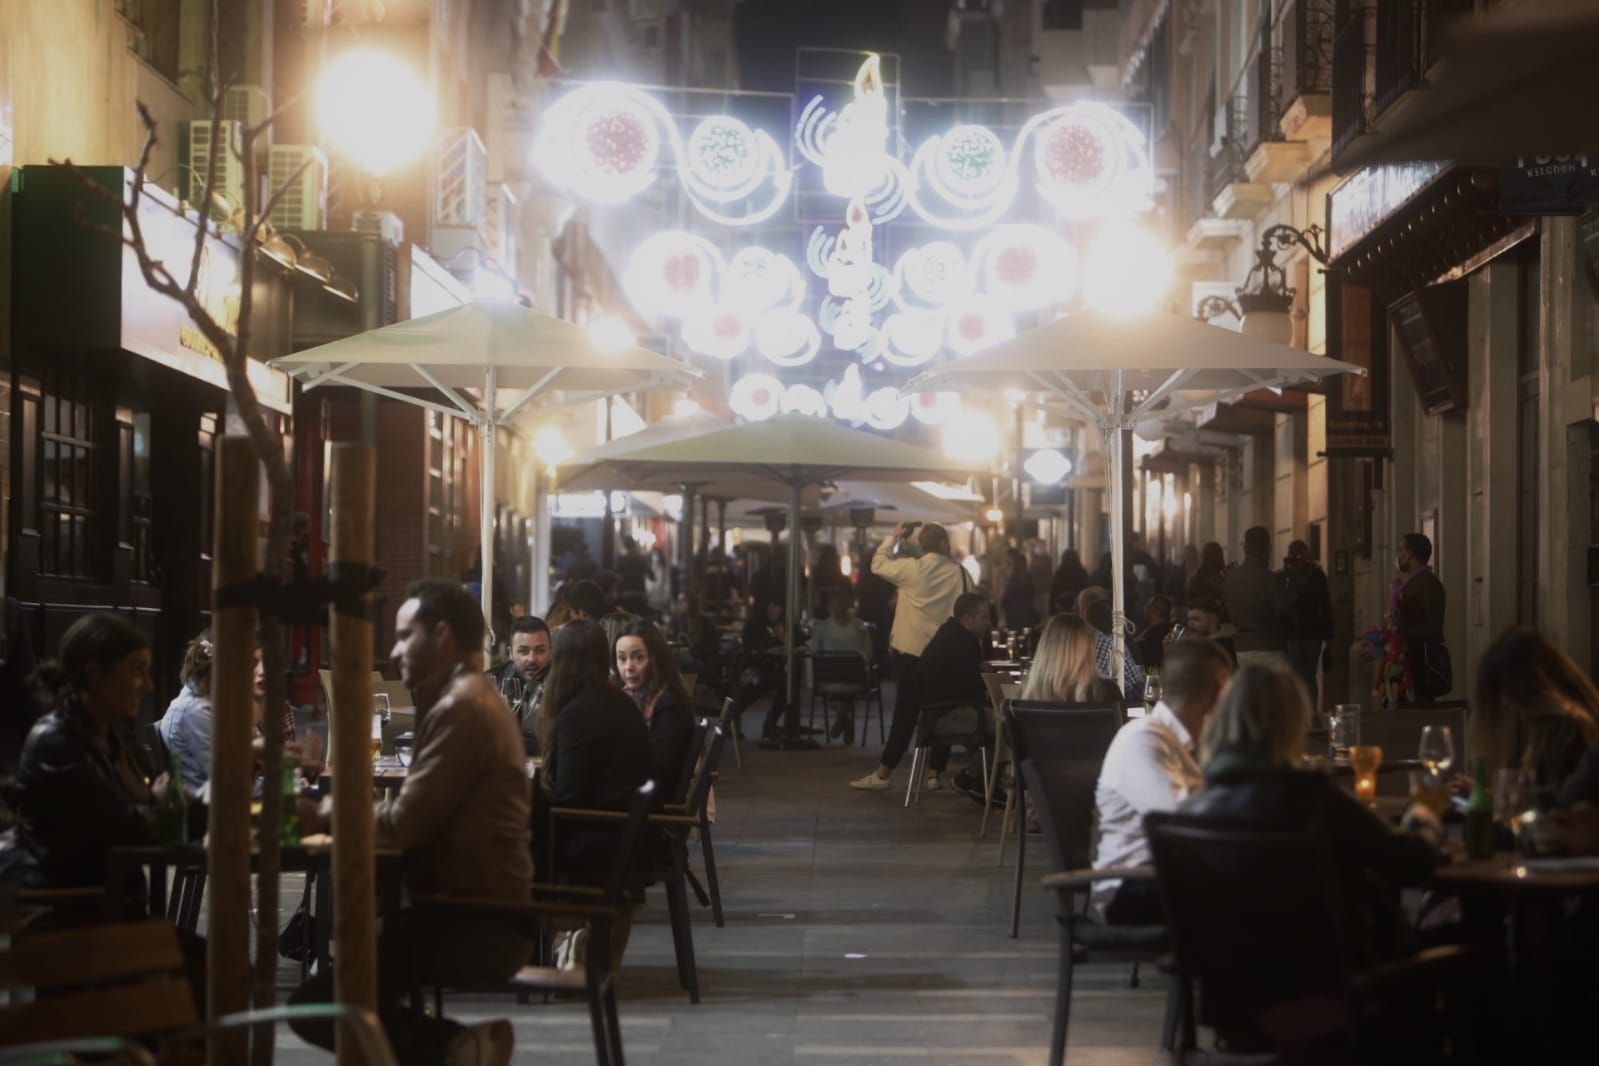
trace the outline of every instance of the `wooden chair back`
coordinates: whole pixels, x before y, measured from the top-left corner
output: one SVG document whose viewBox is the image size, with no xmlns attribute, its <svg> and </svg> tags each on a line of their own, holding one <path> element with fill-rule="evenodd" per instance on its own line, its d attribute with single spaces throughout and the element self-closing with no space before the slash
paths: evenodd
<svg viewBox="0 0 1599 1066">
<path fill-rule="evenodd" d="M 634 792 L 618 836 L 610 867 L 603 886 L 604 897 L 612 906 L 624 905 L 636 871 L 641 869 L 641 849 L 644 839 L 643 829 L 654 801 L 655 785 L 654 781 L 647 781 Z"/>
<path fill-rule="evenodd" d="M 0 1007 L 0 1028 L 7 1044 L 27 1044 L 84 1037 L 128 1037 L 181 1030 L 199 1022 L 175 928 L 165 921 L 142 921 L 20 936 L 0 952 L 0 989 L 32 991 L 34 1001 Z"/>
<path fill-rule="evenodd" d="M 706 802 L 717 771 L 726 735 L 719 726 L 711 726 L 705 735 L 703 754 L 692 780 L 687 790 L 682 813 L 697 819 Z"/>
</svg>

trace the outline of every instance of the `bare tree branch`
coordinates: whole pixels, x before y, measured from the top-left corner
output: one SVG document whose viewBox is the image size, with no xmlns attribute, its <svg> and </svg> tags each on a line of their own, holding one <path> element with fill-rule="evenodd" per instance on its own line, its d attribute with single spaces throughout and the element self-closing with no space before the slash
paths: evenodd
<svg viewBox="0 0 1599 1066">
<path fill-rule="evenodd" d="M 309 167 L 311 159 L 306 157 L 271 194 L 267 202 L 251 224 L 246 235 L 246 245 L 255 241 L 263 225 L 268 221 L 287 192 Z"/>
</svg>

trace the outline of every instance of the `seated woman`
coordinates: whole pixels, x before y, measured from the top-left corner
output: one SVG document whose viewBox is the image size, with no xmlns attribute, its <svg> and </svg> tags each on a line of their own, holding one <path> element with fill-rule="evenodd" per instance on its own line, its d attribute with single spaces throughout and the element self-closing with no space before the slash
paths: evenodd
<svg viewBox="0 0 1599 1066">
<path fill-rule="evenodd" d="M 872 659 L 872 643 L 870 631 L 855 617 L 852 591 L 847 585 L 829 589 L 825 600 L 826 614 L 814 624 L 809 644 L 811 651 L 818 653 L 855 653 L 869 669 Z M 833 725 L 832 736 L 842 735 L 846 745 L 854 743 L 853 702 L 841 699 L 837 705 L 837 716 Z M 819 694 L 827 695 L 829 686 L 823 684 L 818 687 Z"/>
<path fill-rule="evenodd" d="M 1113 683 L 1100 677 L 1096 664 L 1096 632 L 1082 617 L 1072 614 L 1056 614 L 1045 624 L 1021 695 L 1021 699 L 1076 703 L 1094 703 L 1119 702 L 1122 697 Z"/>
<path fill-rule="evenodd" d="M 682 798 L 680 790 L 687 787 L 684 771 L 694 727 L 693 708 L 670 648 L 655 623 L 641 619 L 627 624 L 619 631 L 614 645 L 613 660 L 624 691 L 642 714 L 650 734 L 651 775 L 656 784 L 658 803 L 677 802 Z"/>
<path fill-rule="evenodd" d="M 190 641 L 180 668 L 181 691 L 170 703 L 164 716 L 155 723 L 155 729 L 169 754 L 179 758 L 184 787 L 192 794 L 196 793 L 205 785 L 209 777 L 213 712 L 211 701 L 211 683 L 213 647 L 208 629 Z"/>
<path fill-rule="evenodd" d="M 689 660 L 703 681 L 720 677 L 721 636 L 711 618 L 704 612 L 701 593 L 689 590 L 679 597 L 674 639 L 686 646 Z M 680 664 L 684 670 L 688 668 L 688 664 Z"/>
<path fill-rule="evenodd" d="M 163 774 L 150 784 L 120 728 L 136 719 L 141 701 L 154 690 L 149 673 L 151 654 L 147 639 L 130 622 L 112 614 L 96 613 L 80 617 L 62 636 L 57 661 L 42 663 L 34 673 L 43 705 L 54 708 L 34 725 L 24 746 L 10 799 L 21 817 L 8 861 L 0 864 L 0 880 L 33 887 L 105 886 L 109 852 L 115 847 L 155 844 L 154 806 L 169 787 L 182 787 Z M 142 913 L 148 904 L 141 876 L 120 887 L 130 913 Z M 191 804 L 191 835 L 204 832 L 205 808 Z"/>
<path fill-rule="evenodd" d="M 1237 671 L 1200 737 L 1204 787 L 1180 807 L 1184 813 L 1296 829 L 1316 827 L 1327 836 L 1342 883 L 1346 925 L 1357 967 L 1399 954 L 1403 929 L 1394 885 L 1420 883 L 1432 874 L 1442 839 L 1442 826 L 1436 814 L 1418 804 L 1405 814 L 1404 831 L 1395 831 L 1327 774 L 1297 769 L 1311 713 L 1304 686 L 1286 665 L 1249 665 Z"/>
<path fill-rule="evenodd" d="M 1599 689 L 1571 659 L 1535 628 L 1509 628 L 1487 649 L 1479 663 L 1469 729 L 1472 734 L 1470 749 L 1487 757 L 1491 767 L 1519 768 L 1528 774 L 1537 790 L 1549 795 L 1577 778 L 1585 754 L 1599 739 Z M 1571 785 L 1562 799 L 1566 805 L 1578 801 L 1583 785 Z M 1599 759 L 1595 759 L 1596 768 L 1584 773 L 1599 773 Z M 1599 786 L 1590 799 L 1599 802 Z"/>
<path fill-rule="evenodd" d="M 547 753 L 540 778 L 552 807 L 626 810 L 635 791 L 651 777 L 651 737 L 637 706 L 610 680 L 609 651 L 603 630 L 597 622 L 583 619 L 568 622 L 555 633 L 550 673 L 541 703 L 537 728 L 540 750 Z M 554 860 L 556 874 L 569 880 L 598 883 L 609 870 L 614 834 L 574 828 L 548 844 L 547 857 Z M 548 865 L 538 875 L 549 878 Z"/>
<path fill-rule="evenodd" d="M 783 654 L 785 621 L 783 604 L 775 599 L 752 606 L 742 632 L 743 669 L 741 673 L 736 701 L 735 728 L 742 713 L 767 692 L 772 693 L 772 704 L 763 721 L 762 739 L 776 741 L 779 723 L 784 719 L 787 707 L 787 673 Z"/>
</svg>

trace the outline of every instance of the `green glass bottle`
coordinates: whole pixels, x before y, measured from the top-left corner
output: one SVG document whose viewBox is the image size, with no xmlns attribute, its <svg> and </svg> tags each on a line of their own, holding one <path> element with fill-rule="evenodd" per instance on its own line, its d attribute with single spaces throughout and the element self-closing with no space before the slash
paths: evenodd
<svg viewBox="0 0 1599 1066">
<path fill-rule="evenodd" d="M 299 796 L 295 780 L 295 765 L 293 757 L 286 754 L 283 758 L 282 790 L 283 820 L 281 843 L 282 847 L 294 847 L 300 845 L 300 827 L 298 802 Z"/>
<path fill-rule="evenodd" d="M 188 802 L 183 783 L 181 759 L 175 752 L 171 757 L 169 780 L 165 792 L 155 806 L 155 826 L 157 837 L 162 845 L 170 847 L 182 846 L 188 843 Z"/>
<path fill-rule="evenodd" d="M 1469 859 L 1476 860 L 1488 859 L 1493 855 L 1495 848 L 1494 806 L 1487 762 L 1484 756 L 1477 756 L 1473 762 L 1472 785 L 1465 814 L 1464 841 Z"/>
</svg>

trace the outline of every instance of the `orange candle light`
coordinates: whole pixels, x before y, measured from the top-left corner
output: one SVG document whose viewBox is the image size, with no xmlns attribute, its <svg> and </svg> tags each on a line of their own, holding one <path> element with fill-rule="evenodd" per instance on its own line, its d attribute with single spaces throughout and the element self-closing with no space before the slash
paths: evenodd
<svg viewBox="0 0 1599 1066">
<path fill-rule="evenodd" d="M 1374 776 L 1362 774 L 1357 777 L 1355 783 L 1355 791 L 1358 798 L 1369 805 L 1374 803 L 1376 783 Z"/>
</svg>

